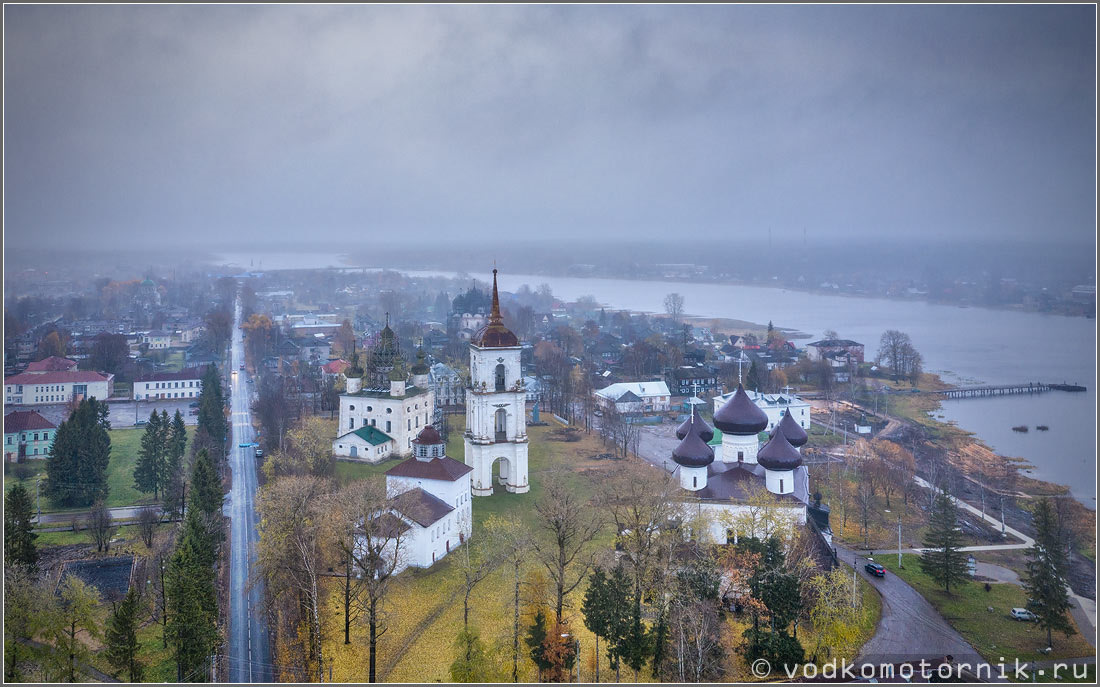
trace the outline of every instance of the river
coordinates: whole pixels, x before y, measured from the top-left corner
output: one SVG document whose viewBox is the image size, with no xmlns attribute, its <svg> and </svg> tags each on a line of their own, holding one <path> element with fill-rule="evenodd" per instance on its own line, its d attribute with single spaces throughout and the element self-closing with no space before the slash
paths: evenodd
<svg viewBox="0 0 1100 687">
<path fill-rule="evenodd" d="M 547 282 L 557 297 L 570 301 L 587 294 L 611 308 L 662 313 L 665 294 L 675 291 L 683 295 L 687 314 L 744 320 L 805 332 L 816 339 L 827 329 L 865 344 L 867 358 L 873 358 L 883 331 L 893 328 L 907 333 L 924 359 L 926 371 L 940 374 L 947 382 L 963 384 L 1015 383 L 1032 381 L 1077 383 L 1089 387 L 1086 393 L 1052 392 L 1034 396 L 1018 396 L 946 401 L 938 415 L 973 433 L 1000 454 L 1022 457 L 1035 466 L 1031 476 L 1068 486 L 1080 501 L 1095 509 L 1096 483 L 1096 320 L 1082 318 L 905 301 L 820 294 L 765 287 L 678 282 L 538 276 L 500 272 L 501 289 L 513 292 L 525 283 L 533 287 Z M 297 255 L 298 268 L 334 265 L 335 255 Z M 454 272 L 402 270 L 413 276 L 454 276 Z M 1010 427 L 1026 423 L 1032 430 L 1026 434 L 1014 433 Z M 490 272 L 470 272 L 477 279 L 490 280 Z M 1050 431 L 1036 432 L 1035 425 L 1048 425 Z"/>
</svg>

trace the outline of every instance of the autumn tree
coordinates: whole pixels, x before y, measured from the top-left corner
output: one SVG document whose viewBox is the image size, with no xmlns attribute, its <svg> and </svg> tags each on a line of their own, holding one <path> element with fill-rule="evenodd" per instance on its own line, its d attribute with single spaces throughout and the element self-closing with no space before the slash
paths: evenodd
<svg viewBox="0 0 1100 687">
<path fill-rule="evenodd" d="M 277 605 L 306 611 L 300 627 L 291 627 L 292 636 L 305 636 L 305 655 L 303 659 L 308 674 L 316 675 L 319 682 L 323 679 L 323 589 L 321 577 L 328 567 L 320 533 L 328 516 L 327 483 L 315 476 L 292 476 L 269 482 L 262 491 L 257 506 L 261 518 L 260 539 L 257 554 L 259 565 L 266 579 L 266 586 Z"/>
<path fill-rule="evenodd" d="M 76 666 L 78 662 L 87 662 L 91 656 L 91 650 L 79 636 L 83 633 L 94 639 L 101 637 L 101 631 L 97 621 L 96 612 L 101 602 L 98 591 L 73 575 L 67 575 L 61 583 L 59 589 L 60 610 L 53 633 L 55 645 L 61 654 L 67 658 L 68 682 L 76 682 Z"/>
<path fill-rule="evenodd" d="M 809 614 L 816 632 L 818 643 L 814 653 L 823 658 L 842 657 L 853 657 L 858 648 L 861 597 L 852 593 L 851 578 L 843 568 L 837 567 L 830 571 L 816 575 L 808 581 L 813 596 Z"/>
<path fill-rule="evenodd" d="M 485 528 L 493 544 L 493 548 L 499 552 L 502 560 L 512 568 L 513 621 L 512 636 L 512 667 L 511 676 L 513 682 L 518 682 L 518 662 L 519 656 L 521 569 L 532 549 L 532 534 L 522 520 L 514 514 L 506 516 L 491 513 L 485 523 Z"/>
</svg>

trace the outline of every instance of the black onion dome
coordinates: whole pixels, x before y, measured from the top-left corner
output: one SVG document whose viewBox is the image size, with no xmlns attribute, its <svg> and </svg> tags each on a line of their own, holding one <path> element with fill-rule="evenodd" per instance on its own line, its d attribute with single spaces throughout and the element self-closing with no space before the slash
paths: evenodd
<svg viewBox="0 0 1100 687">
<path fill-rule="evenodd" d="M 784 436 L 793 447 L 798 448 L 806 444 L 808 440 L 808 436 L 806 432 L 792 416 L 788 410 L 771 435 L 773 436 L 777 432 L 782 432 Z"/>
<path fill-rule="evenodd" d="M 759 433 L 767 427 L 768 417 L 750 398 L 740 383 L 737 390 L 731 399 L 724 404 L 714 416 L 714 425 L 724 433 L 739 435 L 750 435 Z"/>
<path fill-rule="evenodd" d="M 692 413 L 690 417 L 676 429 L 676 438 L 682 440 L 688 434 L 689 430 L 693 430 L 701 437 L 704 442 L 709 442 L 714 436 L 713 430 L 698 414 Z"/>
<path fill-rule="evenodd" d="M 802 465 L 802 457 L 786 438 L 783 432 L 776 431 L 772 437 L 759 451 L 757 455 L 757 462 L 766 469 L 781 471 L 792 470 Z"/>
<path fill-rule="evenodd" d="M 680 443 L 672 452 L 672 457 L 675 462 L 683 467 L 696 468 L 706 467 L 713 462 L 714 452 L 696 432 L 688 432 Z"/>
</svg>

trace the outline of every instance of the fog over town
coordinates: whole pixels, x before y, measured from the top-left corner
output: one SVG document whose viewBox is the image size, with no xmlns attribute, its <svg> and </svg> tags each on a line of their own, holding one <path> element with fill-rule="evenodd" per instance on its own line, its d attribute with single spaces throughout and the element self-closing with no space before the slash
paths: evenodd
<svg viewBox="0 0 1100 687">
<path fill-rule="evenodd" d="M 4 671 L 5 682 L 393 682 L 1096 681 L 1096 5 L 4 5 Z"/>
</svg>

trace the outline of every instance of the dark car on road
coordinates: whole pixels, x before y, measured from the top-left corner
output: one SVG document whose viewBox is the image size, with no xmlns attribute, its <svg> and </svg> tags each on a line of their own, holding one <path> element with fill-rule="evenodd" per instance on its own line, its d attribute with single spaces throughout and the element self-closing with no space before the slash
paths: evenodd
<svg viewBox="0 0 1100 687">
<path fill-rule="evenodd" d="M 198 408 L 200 404 L 199 403 L 198 401 L 194 401 L 196 402 L 191 402 L 189 405 L 190 408 Z"/>
<path fill-rule="evenodd" d="M 880 577 L 884 577 L 886 572 L 885 567 L 881 565 L 874 562 L 868 562 L 865 566 L 865 570 L 870 574 L 874 576 Z"/>
</svg>

